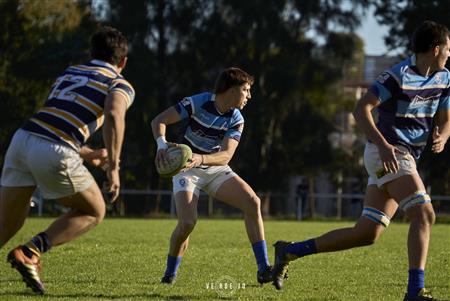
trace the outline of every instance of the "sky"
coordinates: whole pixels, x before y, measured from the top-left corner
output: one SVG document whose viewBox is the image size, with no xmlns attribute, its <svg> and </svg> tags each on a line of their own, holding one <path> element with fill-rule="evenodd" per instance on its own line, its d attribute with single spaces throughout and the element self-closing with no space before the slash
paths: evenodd
<svg viewBox="0 0 450 301">
<path fill-rule="evenodd" d="M 388 26 L 383 26 L 378 24 L 373 14 L 374 11 L 372 7 L 367 13 L 367 14 L 362 20 L 362 26 L 357 30 L 357 34 L 363 39 L 365 46 L 365 53 L 369 55 L 381 55 L 387 53 L 387 49 L 385 46 L 383 36 L 387 35 L 388 31 Z"/>
</svg>

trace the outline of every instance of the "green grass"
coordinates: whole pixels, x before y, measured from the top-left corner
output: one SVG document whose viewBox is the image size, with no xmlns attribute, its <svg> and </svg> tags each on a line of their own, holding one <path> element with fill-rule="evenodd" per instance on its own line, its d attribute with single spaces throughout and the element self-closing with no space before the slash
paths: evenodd
<svg viewBox="0 0 450 301">
<path fill-rule="evenodd" d="M 30 218 L 24 227 L 0 252 L 0 300 L 205 300 L 341 300 L 345 301 L 386 300 L 402 300 L 407 280 L 406 240 L 408 224 L 393 223 L 374 246 L 334 253 L 322 254 L 306 257 L 292 263 L 290 269 L 290 277 L 281 291 L 276 291 L 270 283 L 260 287 L 256 282 L 256 269 L 255 260 L 241 220 L 200 220 L 191 238 L 190 245 L 179 270 L 177 283 L 173 286 L 160 285 L 159 281 L 164 271 L 170 233 L 175 225 L 175 220 L 107 219 L 97 228 L 73 242 L 54 249 L 43 256 L 43 277 L 47 291 L 45 296 L 34 296 L 22 283 L 18 273 L 7 265 L 4 259 L 9 249 L 28 240 L 31 236 L 44 229 L 52 220 Z M 436 297 L 449 297 L 449 283 L 450 225 L 434 225 L 427 268 L 426 283 Z M 266 221 L 266 240 L 271 243 L 278 239 L 302 240 L 338 227 L 351 226 L 351 222 L 300 222 Z M 229 290 L 217 288 L 221 284 L 231 282 L 242 285 L 240 289 Z M 217 289 L 207 289 L 207 283 L 214 283 Z M 273 248 L 269 245 L 269 256 L 273 261 Z"/>
</svg>

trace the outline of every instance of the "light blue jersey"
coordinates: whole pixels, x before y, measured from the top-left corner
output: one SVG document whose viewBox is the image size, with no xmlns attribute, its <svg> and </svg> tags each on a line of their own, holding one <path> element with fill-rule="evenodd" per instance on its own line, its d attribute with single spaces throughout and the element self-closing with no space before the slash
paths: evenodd
<svg viewBox="0 0 450 301">
<path fill-rule="evenodd" d="M 215 94 L 207 92 L 184 98 L 174 106 L 183 119 L 189 118 L 188 124 L 184 136 L 184 143 L 190 146 L 195 153 L 206 154 L 216 152 L 220 150 L 220 146 L 224 138 L 230 138 L 239 141 L 243 130 L 244 118 L 238 109 L 233 109 L 223 114 L 219 113 L 214 104 L 215 98 Z"/>
<path fill-rule="evenodd" d="M 378 98 L 381 103 L 378 107 L 378 118 L 377 127 L 387 141 L 393 145 L 401 145 L 406 147 L 416 159 L 419 158 L 426 145 L 428 137 L 432 129 L 433 122 L 433 118 L 438 110 L 450 110 L 450 72 L 446 69 L 436 71 L 426 78 L 420 74 L 416 65 L 416 60 L 414 55 L 391 68 L 380 75 L 369 90 Z"/>
</svg>

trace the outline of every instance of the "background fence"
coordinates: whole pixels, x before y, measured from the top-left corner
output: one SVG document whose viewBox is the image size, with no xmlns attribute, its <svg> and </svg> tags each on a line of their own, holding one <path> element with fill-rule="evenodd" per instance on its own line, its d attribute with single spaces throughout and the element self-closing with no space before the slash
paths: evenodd
<svg viewBox="0 0 450 301">
<path fill-rule="evenodd" d="M 259 194 L 262 203 L 261 207 L 265 218 L 284 218 L 301 220 L 306 219 L 356 219 L 362 213 L 364 194 L 358 194 L 318 193 L 306 195 L 292 195 L 280 193 L 267 195 Z M 176 217 L 176 209 L 172 191 L 162 190 L 141 190 L 123 189 L 119 199 L 113 204 L 107 204 L 107 216 L 124 217 Z M 205 193 L 201 192 L 198 203 L 198 215 L 205 217 L 241 217 L 241 211 L 226 204 L 216 200 Z M 60 205 L 54 200 L 43 200 L 38 191 L 34 195 L 31 202 L 31 214 L 39 216 L 55 215 L 70 209 Z M 450 217 L 450 196 L 432 195 L 432 202 L 438 217 Z M 403 217 L 402 212 L 398 211 L 395 217 Z"/>
</svg>

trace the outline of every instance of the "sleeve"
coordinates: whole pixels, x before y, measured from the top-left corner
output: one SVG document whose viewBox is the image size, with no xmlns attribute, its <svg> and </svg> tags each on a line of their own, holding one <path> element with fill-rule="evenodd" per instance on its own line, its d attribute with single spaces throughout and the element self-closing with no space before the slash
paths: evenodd
<svg viewBox="0 0 450 301">
<path fill-rule="evenodd" d="M 382 103 L 392 98 L 392 96 L 396 95 L 399 90 L 400 90 L 400 86 L 395 76 L 389 71 L 385 71 L 379 75 L 375 81 L 369 89 L 369 91 L 375 95 L 381 103 Z"/>
<path fill-rule="evenodd" d="M 130 83 L 122 78 L 117 78 L 113 80 L 109 90 L 110 94 L 112 92 L 118 92 L 124 96 L 126 102 L 127 108 L 128 109 L 132 104 L 134 100 L 135 96 L 135 92 L 133 88 Z"/>
<path fill-rule="evenodd" d="M 448 88 L 444 89 L 439 101 L 438 110 L 450 110 L 450 87 L 446 87 Z"/>
<path fill-rule="evenodd" d="M 185 97 L 174 106 L 176 110 L 180 115 L 182 119 L 188 118 L 189 117 L 193 114 L 194 110 L 194 98 L 192 97 Z"/>
<path fill-rule="evenodd" d="M 226 131 L 225 136 L 235 140 L 239 142 L 244 128 L 244 119 L 238 110 L 238 114 L 234 114 L 237 116 L 233 116 L 230 128 Z"/>
</svg>

